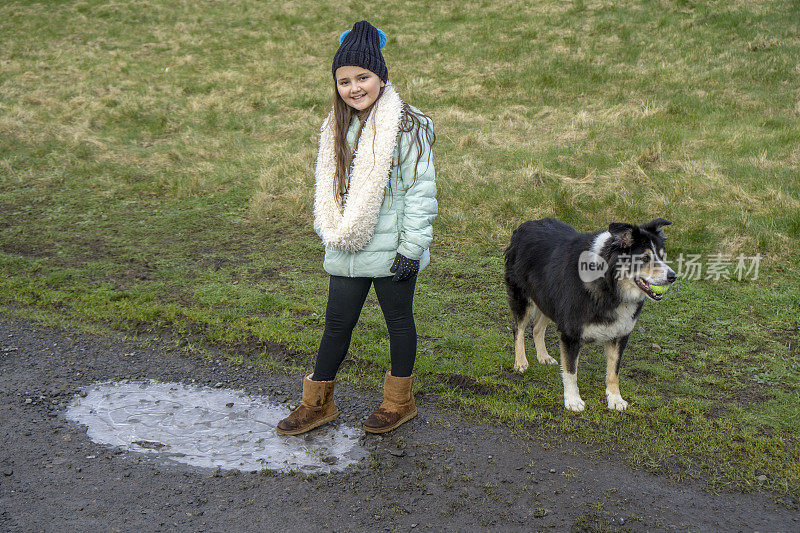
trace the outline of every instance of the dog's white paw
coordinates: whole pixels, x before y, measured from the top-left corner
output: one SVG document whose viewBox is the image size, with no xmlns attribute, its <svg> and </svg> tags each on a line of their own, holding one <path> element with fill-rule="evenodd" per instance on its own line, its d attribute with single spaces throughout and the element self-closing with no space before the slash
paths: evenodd
<svg viewBox="0 0 800 533">
<path fill-rule="evenodd" d="M 613 410 L 621 411 L 625 410 L 628 406 L 628 402 L 623 399 L 620 394 L 607 394 L 608 409 Z"/>
<path fill-rule="evenodd" d="M 559 363 L 553 358 L 553 357 L 546 353 L 542 355 L 537 354 L 537 359 L 539 363 L 544 364 L 554 365 Z"/>
<path fill-rule="evenodd" d="M 585 408 L 585 403 L 579 396 L 569 397 L 565 396 L 564 400 L 564 404 L 566 409 L 576 412 L 582 412 Z"/>
<path fill-rule="evenodd" d="M 518 372 L 523 373 L 528 369 L 529 365 L 527 361 L 523 362 L 515 362 L 514 369 L 514 370 Z"/>
</svg>

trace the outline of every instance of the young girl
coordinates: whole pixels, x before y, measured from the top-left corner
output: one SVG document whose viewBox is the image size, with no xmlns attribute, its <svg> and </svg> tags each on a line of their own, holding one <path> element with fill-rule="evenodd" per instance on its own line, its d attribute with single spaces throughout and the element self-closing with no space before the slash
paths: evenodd
<svg viewBox="0 0 800 533">
<path fill-rule="evenodd" d="M 333 58 L 334 105 L 322 126 L 315 178 L 314 228 L 326 246 L 323 267 L 330 276 L 329 292 L 324 333 L 319 348 L 314 372 L 304 378 L 302 404 L 277 426 L 278 433 L 288 435 L 303 433 L 336 418 L 339 412 L 332 398 L 336 373 L 349 348 L 351 337 L 370 287 L 374 288 L 389 331 L 391 368 L 385 375 L 384 398 L 380 406 L 364 423 L 365 431 L 384 434 L 413 418 L 417 412 L 412 394 L 413 368 L 416 355 L 416 332 L 412 307 L 417 274 L 429 263 L 429 245 L 432 239 L 432 223 L 437 214 L 435 175 L 431 151 L 434 137 L 431 119 L 402 101 L 388 80 L 388 72 L 381 50 L 387 40 L 385 34 L 366 21 L 360 21 L 341 35 L 339 48 Z"/>
</svg>

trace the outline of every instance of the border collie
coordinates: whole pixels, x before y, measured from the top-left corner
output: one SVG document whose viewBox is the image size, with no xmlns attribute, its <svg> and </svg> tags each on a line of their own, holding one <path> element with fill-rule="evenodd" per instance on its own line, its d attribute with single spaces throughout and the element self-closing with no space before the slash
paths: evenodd
<svg viewBox="0 0 800 533">
<path fill-rule="evenodd" d="M 580 348 L 585 343 L 604 342 L 606 359 L 606 396 L 609 409 L 622 411 L 629 405 L 620 395 L 618 375 L 621 357 L 646 298 L 659 301 L 669 285 L 675 281 L 677 275 L 665 262 L 665 235 L 661 227 L 672 223 L 660 217 L 639 226 L 623 223 L 611 223 L 606 231 L 589 234 L 580 233 L 567 224 L 552 218 L 545 219 L 525 222 L 514 231 L 505 254 L 505 280 L 512 317 L 515 343 L 515 371 L 524 372 L 528 367 L 524 342 L 526 326 L 533 321 L 533 335 L 539 363 L 556 365 L 556 360 L 548 354 L 545 344 L 545 331 L 548 324 L 554 321 L 561 334 L 560 355 L 565 409 L 581 412 L 586 407 L 577 387 L 577 368 Z"/>
</svg>

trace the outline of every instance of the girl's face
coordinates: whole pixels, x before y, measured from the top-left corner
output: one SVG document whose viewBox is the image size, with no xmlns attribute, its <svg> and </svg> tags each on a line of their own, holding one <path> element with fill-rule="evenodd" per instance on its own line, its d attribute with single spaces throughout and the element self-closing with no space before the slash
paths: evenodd
<svg viewBox="0 0 800 533">
<path fill-rule="evenodd" d="M 335 75 L 335 81 L 338 92 L 343 101 L 351 107 L 359 111 L 369 108 L 377 99 L 380 94 L 380 89 L 386 85 L 377 75 L 369 70 L 356 66 L 342 66 L 337 69 Z"/>
</svg>

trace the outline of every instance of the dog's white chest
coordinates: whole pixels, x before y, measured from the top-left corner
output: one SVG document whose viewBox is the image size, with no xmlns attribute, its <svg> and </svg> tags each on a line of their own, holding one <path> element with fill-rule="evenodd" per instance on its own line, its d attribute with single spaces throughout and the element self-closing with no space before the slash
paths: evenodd
<svg viewBox="0 0 800 533">
<path fill-rule="evenodd" d="M 628 335 L 633 329 L 636 322 L 635 314 L 638 307 L 638 302 L 631 302 L 620 305 L 617 309 L 617 318 L 613 322 L 607 323 L 591 323 L 584 326 L 581 337 L 584 342 L 605 342 Z"/>
</svg>

